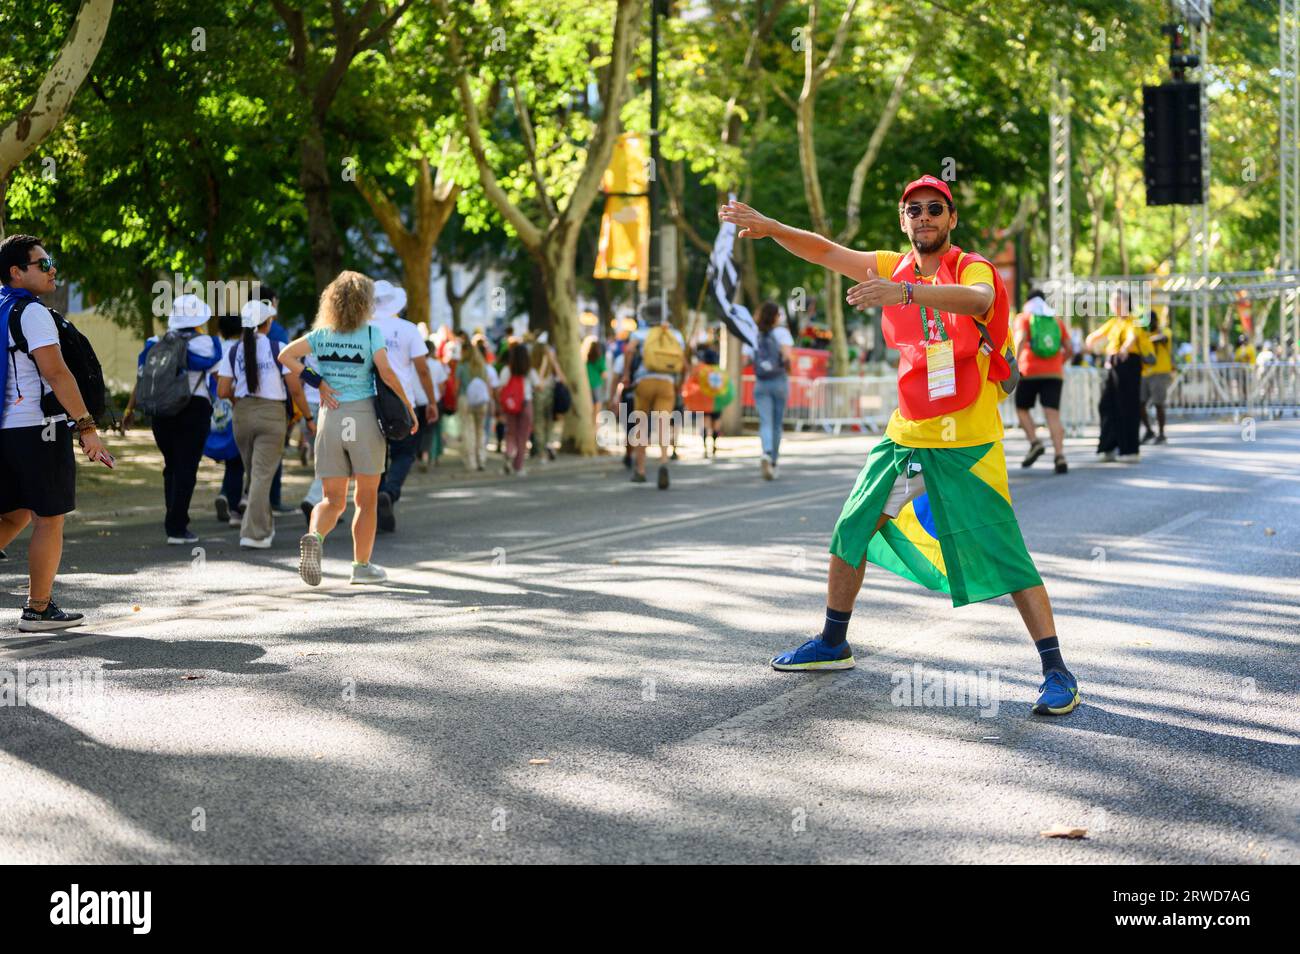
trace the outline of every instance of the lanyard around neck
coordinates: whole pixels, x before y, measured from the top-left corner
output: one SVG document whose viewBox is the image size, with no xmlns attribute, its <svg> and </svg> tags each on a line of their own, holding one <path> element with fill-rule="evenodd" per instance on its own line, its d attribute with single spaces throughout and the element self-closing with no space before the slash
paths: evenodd
<svg viewBox="0 0 1300 954">
<path fill-rule="evenodd" d="M 920 306 L 920 311 L 922 319 L 923 345 L 935 340 L 947 341 L 948 337 L 944 323 L 938 310 Z M 913 262 L 914 276 L 918 281 L 924 280 L 917 262 Z M 937 277 L 937 273 L 923 283 L 933 284 L 933 277 Z"/>
</svg>

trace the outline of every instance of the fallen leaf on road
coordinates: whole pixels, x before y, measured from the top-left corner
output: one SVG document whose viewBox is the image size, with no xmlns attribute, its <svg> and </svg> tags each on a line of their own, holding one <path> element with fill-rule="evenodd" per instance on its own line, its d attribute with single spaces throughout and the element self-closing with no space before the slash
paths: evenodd
<svg viewBox="0 0 1300 954">
<path fill-rule="evenodd" d="M 200 679 L 205 678 L 203 675 L 187 674 L 181 677 L 183 681 L 191 681 Z"/>
<path fill-rule="evenodd" d="M 1039 832 L 1041 836 L 1047 838 L 1058 838 L 1074 840 L 1084 839 L 1089 831 L 1085 828 L 1072 827 L 1058 824 L 1047 830 Z"/>
<path fill-rule="evenodd" d="M 140 605 L 133 605 L 132 609 L 134 613 L 135 612 L 139 612 L 142 610 L 141 609 Z"/>
<path fill-rule="evenodd" d="M 530 759 L 528 764 L 533 765 L 543 765 L 550 764 L 551 760 L 548 758 L 533 758 L 535 759 Z"/>
<path fill-rule="evenodd" d="M 1254 523 L 1254 521 L 1243 521 L 1242 524 L 1244 526 L 1252 526 Z"/>
<path fill-rule="evenodd" d="M 1272 536 L 1276 534 L 1275 529 L 1271 528 L 1265 528 L 1264 533 L 1268 536 Z"/>
</svg>

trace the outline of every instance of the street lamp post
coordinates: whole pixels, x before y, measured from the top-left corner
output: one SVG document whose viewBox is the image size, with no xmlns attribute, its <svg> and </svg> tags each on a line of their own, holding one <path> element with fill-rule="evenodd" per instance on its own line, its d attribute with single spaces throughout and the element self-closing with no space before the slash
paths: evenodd
<svg viewBox="0 0 1300 954">
<path fill-rule="evenodd" d="M 651 155 L 648 182 L 650 194 L 650 234 L 648 290 L 648 299 L 660 299 L 661 308 L 667 309 L 662 284 L 662 268 L 660 242 L 661 216 L 659 203 L 660 190 L 658 180 L 660 164 L 659 95 L 659 19 L 667 0 L 651 0 L 651 56 L 650 83 L 651 97 L 650 120 L 650 135 Z"/>
</svg>

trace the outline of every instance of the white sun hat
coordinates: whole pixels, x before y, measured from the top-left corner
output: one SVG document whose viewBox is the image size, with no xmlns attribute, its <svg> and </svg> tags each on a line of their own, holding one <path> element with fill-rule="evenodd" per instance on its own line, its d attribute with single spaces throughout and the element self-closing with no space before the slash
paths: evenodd
<svg viewBox="0 0 1300 954">
<path fill-rule="evenodd" d="M 241 328 L 257 329 L 267 320 L 277 314 L 275 307 L 268 301 L 255 299 L 246 303 L 241 310 Z"/>
<path fill-rule="evenodd" d="M 193 294 L 186 294 L 178 297 L 173 301 L 168 319 L 168 329 L 174 331 L 184 330 L 204 325 L 211 317 L 211 309 L 201 298 Z"/>
<path fill-rule="evenodd" d="M 375 296 L 374 317 L 379 318 L 384 318 L 396 316 L 407 306 L 407 295 L 403 287 L 381 279 L 375 282 Z"/>
</svg>

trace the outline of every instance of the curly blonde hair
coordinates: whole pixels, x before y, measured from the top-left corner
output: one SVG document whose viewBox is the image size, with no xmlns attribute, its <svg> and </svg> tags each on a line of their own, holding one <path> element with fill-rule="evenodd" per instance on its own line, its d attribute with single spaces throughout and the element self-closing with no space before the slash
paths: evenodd
<svg viewBox="0 0 1300 954">
<path fill-rule="evenodd" d="M 363 274 L 352 271 L 342 271 L 322 292 L 314 327 L 327 329 L 339 332 L 350 332 L 364 327 L 372 317 L 374 305 L 374 281 Z"/>
</svg>

